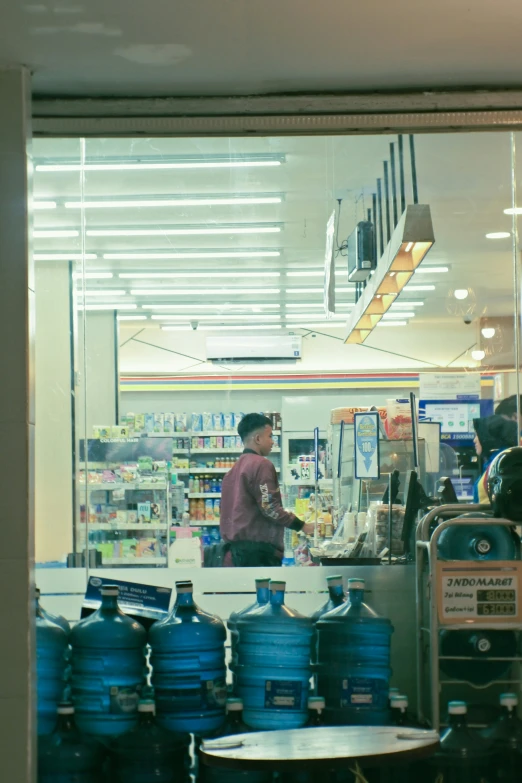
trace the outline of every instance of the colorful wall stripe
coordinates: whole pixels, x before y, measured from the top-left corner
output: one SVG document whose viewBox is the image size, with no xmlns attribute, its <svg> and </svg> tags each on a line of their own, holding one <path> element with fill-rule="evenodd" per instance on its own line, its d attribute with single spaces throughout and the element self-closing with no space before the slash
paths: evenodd
<svg viewBox="0 0 522 783">
<path fill-rule="evenodd" d="M 419 387 L 419 373 L 353 373 L 349 374 L 337 373 L 328 373 L 324 374 L 293 374 L 265 375 L 261 374 L 181 376 L 120 376 L 120 392 L 222 391 L 233 390 L 237 391 L 260 390 L 275 390 L 348 389 L 409 388 L 413 389 Z M 481 379 L 482 387 L 489 387 L 494 385 L 494 375 L 485 373 Z"/>
</svg>

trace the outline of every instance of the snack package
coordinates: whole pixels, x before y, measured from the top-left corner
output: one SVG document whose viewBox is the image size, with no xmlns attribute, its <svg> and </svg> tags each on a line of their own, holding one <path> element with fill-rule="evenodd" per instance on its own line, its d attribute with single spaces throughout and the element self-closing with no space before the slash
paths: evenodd
<svg viewBox="0 0 522 783">
<path fill-rule="evenodd" d="M 151 456 L 138 456 L 138 467 L 140 474 L 152 474 L 153 462 Z"/>
<path fill-rule="evenodd" d="M 226 431 L 230 431 L 234 429 L 234 420 L 235 414 L 233 413 L 224 413 L 223 416 L 223 429 Z"/>
<path fill-rule="evenodd" d="M 389 543 L 389 505 L 371 502 L 366 517 L 366 527 L 367 533 L 366 542 L 370 547 L 375 556 L 379 556 L 383 550 L 387 548 Z M 404 543 L 402 540 L 402 533 L 404 521 L 405 506 L 395 505 L 392 508 L 392 555 L 396 555 L 401 556 L 404 552 Z"/>
<path fill-rule="evenodd" d="M 175 432 L 186 432 L 188 428 L 187 425 L 187 413 L 176 413 L 175 418 Z"/>
<path fill-rule="evenodd" d="M 125 483 L 133 483 L 137 481 L 138 477 L 138 465 L 135 463 L 129 464 L 121 465 L 119 469 L 120 476 L 120 480 Z"/>
<path fill-rule="evenodd" d="M 112 426 L 96 425 L 95 424 L 95 428 L 98 432 L 98 437 L 101 438 L 106 439 L 111 437 L 112 435 Z"/>
<path fill-rule="evenodd" d="M 208 431 L 213 429 L 213 415 L 208 412 L 202 412 L 202 431 Z"/>
<path fill-rule="evenodd" d="M 137 507 L 138 523 L 140 524 L 147 523 L 151 523 L 151 505 L 150 501 L 146 501 L 137 503 Z"/>
<path fill-rule="evenodd" d="M 144 431 L 145 427 L 145 414 L 141 413 L 136 413 L 134 419 L 134 429 L 136 433 L 140 433 Z"/>
<path fill-rule="evenodd" d="M 125 510 L 119 510 L 117 511 L 116 520 L 117 522 L 122 524 L 126 524 L 128 521 L 128 512 Z"/>
<path fill-rule="evenodd" d="M 172 412 L 166 412 L 164 415 L 164 427 L 163 429 L 164 433 L 173 433 L 175 430 L 175 414 Z"/>
<path fill-rule="evenodd" d="M 154 430 L 154 414 L 152 413 L 145 413 L 144 416 L 144 429 L 147 434 L 152 433 Z"/>
<path fill-rule="evenodd" d="M 193 412 L 191 415 L 191 430 L 194 432 L 201 432 L 203 429 L 202 414 Z"/>
<path fill-rule="evenodd" d="M 155 413 L 154 416 L 154 430 L 153 428 L 154 433 L 163 433 L 164 429 L 164 413 Z"/>
</svg>

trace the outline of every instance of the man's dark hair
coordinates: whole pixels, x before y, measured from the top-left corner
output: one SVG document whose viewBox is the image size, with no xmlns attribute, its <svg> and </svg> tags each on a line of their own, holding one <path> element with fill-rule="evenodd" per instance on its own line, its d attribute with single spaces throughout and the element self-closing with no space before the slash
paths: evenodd
<svg viewBox="0 0 522 783">
<path fill-rule="evenodd" d="M 516 394 L 506 398 L 500 402 L 495 411 L 496 415 L 512 418 L 517 415 L 517 398 Z M 520 400 L 522 410 L 522 394 Z"/>
<path fill-rule="evenodd" d="M 267 417 L 262 414 L 256 413 L 249 413 L 242 418 L 238 426 L 238 433 L 244 443 L 247 437 L 254 432 L 267 426 L 272 426 L 272 421 Z"/>
</svg>

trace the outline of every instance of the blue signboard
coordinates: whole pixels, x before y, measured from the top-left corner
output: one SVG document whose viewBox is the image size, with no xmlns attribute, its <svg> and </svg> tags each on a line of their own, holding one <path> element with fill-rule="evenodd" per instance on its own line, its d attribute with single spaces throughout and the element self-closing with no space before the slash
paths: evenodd
<svg viewBox="0 0 522 783">
<path fill-rule="evenodd" d="M 380 474 L 379 457 L 379 412 L 368 412 L 354 413 L 354 442 L 355 478 L 360 479 L 379 478 Z"/>
</svg>

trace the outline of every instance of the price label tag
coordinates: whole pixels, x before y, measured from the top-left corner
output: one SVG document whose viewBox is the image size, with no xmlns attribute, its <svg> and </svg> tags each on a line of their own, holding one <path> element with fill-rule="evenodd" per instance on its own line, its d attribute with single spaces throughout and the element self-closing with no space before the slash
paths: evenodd
<svg viewBox="0 0 522 783">
<path fill-rule="evenodd" d="M 453 561 L 449 563 L 437 562 L 438 582 L 438 610 L 440 622 L 444 624 L 460 623 L 475 619 L 482 624 L 509 623 L 519 623 L 521 618 L 520 594 L 521 580 L 521 564 L 510 561 L 486 561 L 481 568 L 475 561 Z"/>
</svg>

